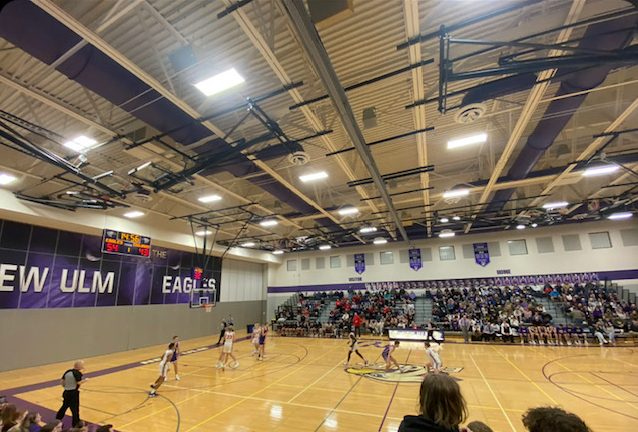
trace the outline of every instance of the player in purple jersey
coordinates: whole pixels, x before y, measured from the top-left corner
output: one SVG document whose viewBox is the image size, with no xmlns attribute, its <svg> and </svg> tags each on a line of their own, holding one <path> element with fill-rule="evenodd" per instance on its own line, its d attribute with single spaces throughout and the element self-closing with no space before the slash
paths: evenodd
<svg viewBox="0 0 638 432">
<path fill-rule="evenodd" d="M 384 348 L 382 355 L 383 358 L 386 363 L 385 369 L 390 371 L 392 363 L 394 363 L 400 372 L 403 372 L 400 366 L 396 360 L 391 354 L 400 346 L 400 341 L 396 340 L 391 344 L 387 344 Z"/>
<path fill-rule="evenodd" d="M 173 365 L 175 374 L 175 378 L 178 382 L 180 378 L 178 374 L 178 359 L 181 354 L 179 347 L 179 337 L 177 336 L 173 336 L 172 343 L 173 341 L 174 347 L 173 354 L 170 363 Z"/>
</svg>

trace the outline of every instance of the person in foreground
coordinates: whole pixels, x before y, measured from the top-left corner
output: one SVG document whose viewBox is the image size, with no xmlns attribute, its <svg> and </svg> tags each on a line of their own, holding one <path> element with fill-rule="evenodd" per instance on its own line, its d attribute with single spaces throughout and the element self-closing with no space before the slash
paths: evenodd
<svg viewBox="0 0 638 432">
<path fill-rule="evenodd" d="M 567 412 L 560 408 L 554 407 L 536 407 L 528 410 L 523 416 L 522 420 L 524 425 L 529 432 L 544 432 L 548 431 L 557 432 L 591 432 L 591 430 L 584 421 L 574 414 Z"/>
<path fill-rule="evenodd" d="M 460 430 L 459 426 L 467 417 L 466 403 L 458 384 L 454 379 L 445 374 L 427 374 L 420 386 L 419 405 L 419 415 L 409 415 L 405 416 L 399 427 L 399 432 L 456 432 Z"/>
</svg>

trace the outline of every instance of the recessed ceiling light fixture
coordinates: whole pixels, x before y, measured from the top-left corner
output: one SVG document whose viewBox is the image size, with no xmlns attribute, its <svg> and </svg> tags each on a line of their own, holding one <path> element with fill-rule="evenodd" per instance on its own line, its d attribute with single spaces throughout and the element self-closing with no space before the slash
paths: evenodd
<svg viewBox="0 0 638 432">
<path fill-rule="evenodd" d="M 203 203 L 209 203 L 218 201 L 222 199 L 222 197 L 216 194 L 212 194 L 214 195 L 201 196 L 203 197 L 198 198 L 198 202 L 199 201 Z"/>
<path fill-rule="evenodd" d="M 299 176 L 299 180 L 305 183 L 319 180 L 324 179 L 328 177 L 328 174 L 324 171 L 320 171 Z"/>
<path fill-rule="evenodd" d="M 264 219 L 266 220 L 262 220 L 259 224 L 263 227 L 272 227 L 278 225 L 278 221 L 275 219 Z"/>
<path fill-rule="evenodd" d="M 95 145 L 98 142 L 94 139 L 82 135 L 77 137 L 72 140 L 65 143 L 64 146 L 70 149 L 79 153 L 83 153 Z"/>
<path fill-rule="evenodd" d="M 272 252 L 275 255 L 280 255 L 284 253 L 284 251 L 282 250 L 276 250 Z"/>
<path fill-rule="evenodd" d="M 549 210 L 567 207 L 569 203 L 565 201 L 559 201 L 557 202 L 551 202 L 547 203 L 542 206 L 544 209 Z"/>
<path fill-rule="evenodd" d="M 487 141 L 487 133 L 480 133 L 478 134 L 448 141 L 447 146 L 448 149 L 452 149 L 466 146 L 470 145 L 483 143 Z"/>
<path fill-rule="evenodd" d="M 451 230 L 443 230 L 437 235 L 441 238 L 448 238 L 453 237 L 455 236 L 455 232 Z"/>
<path fill-rule="evenodd" d="M 331 245 L 325 244 L 319 246 L 319 250 L 329 250 L 331 249 Z"/>
<path fill-rule="evenodd" d="M 588 177 L 599 176 L 611 173 L 618 171 L 619 167 L 616 165 L 607 164 L 609 165 L 603 165 L 593 166 L 588 168 L 584 171 L 582 173 L 583 176 Z"/>
<path fill-rule="evenodd" d="M 129 218 L 137 218 L 143 216 L 144 216 L 145 213 L 141 211 L 131 211 L 126 213 L 122 216 Z"/>
<path fill-rule="evenodd" d="M 440 217 L 440 222 L 443 223 L 448 223 L 449 221 L 450 220 L 446 217 L 442 217 L 441 219 Z"/>
<path fill-rule="evenodd" d="M 377 228 L 375 227 L 362 227 L 361 229 L 360 227 L 359 233 L 364 234 L 377 232 Z"/>
<path fill-rule="evenodd" d="M 247 248 L 254 247 L 255 245 L 255 243 L 250 241 L 246 242 L 245 242 L 239 245 L 242 247 L 246 247 Z"/>
<path fill-rule="evenodd" d="M 373 243 L 376 245 L 382 245 L 387 243 L 387 239 L 380 237 L 373 239 Z"/>
<path fill-rule="evenodd" d="M 454 189 L 444 192 L 443 195 L 444 198 L 450 198 L 461 197 L 469 195 L 469 189 L 468 189 L 462 188 L 464 189 Z"/>
<path fill-rule="evenodd" d="M 246 80 L 233 68 L 230 69 L 195 84 L 195 87 L 201 91 L 206 96 L 211 96 L 242 83 Z"/>
<path fill-rule="evenodd" d="M 16 179 L 16 177 L 10 174 L 4 173 L 0 173 L 0 185 L 7 185 L 13 183 Z"/>
<path fill-rule="evenodd" d="M 611 220 L 619 220 L 631 218 L 634 215 L 630 212 L 615 212 L 606 217 Z"/>
<path fill-rule="evenodd" d="M 360 213 L 359 212 L 359 210 L 355 207 L 350 207 L 352 206 L 348 207 L 345 207 L 338 210 L 338 213 L 342 216 L 352 215 Z"/>
</svg>

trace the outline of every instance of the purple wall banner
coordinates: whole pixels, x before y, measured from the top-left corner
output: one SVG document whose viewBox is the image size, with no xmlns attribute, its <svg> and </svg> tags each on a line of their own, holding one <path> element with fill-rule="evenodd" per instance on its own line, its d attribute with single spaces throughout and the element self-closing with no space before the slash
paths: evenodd
<svg viewBox="0 0 638 432">
<path fill-rule="evenodd" d="M 485 285 L 502 286 L 512 286 L 514 277 L 485 277 L 483 278 L 459 279 L 431 280 L 395 281 L 340 284 L 292 286 L 274 286 L 268 287 L 268 293 L 283 293 L 323 291 L 364 290 L 375 291 L 389 289 L 402 289 L 406 290 L 425 289 L 443 289 L 447 287 L 464 287 Z M 570 273 L 571 278 L 575 284 L 579 280 L 583 283 L 589 281 L 609 281 L 629 279 L 638 279 L 638 269 L 622 270 L 581 273 Z M 556 274 L 552 275 L 524 275 L 515 277 L 521 285 L 526 279 L 530 285 L 544 285 L 547 281 L 561 277 L 565 279 L 566 274 Z"/>
<path fill-rule="evenodd" d="M 150 258 L 102 253 L 102 236 L 89 235 L 0 220 L 0 309 L 19 309 L 114 306 L 189 303 L 192 289 L 200 287 L 219 288 L 221 284 L 221 259 L 214 257 L 210 258 L 201 281 L 195 281 L 192 276 L 192 268 L 199 265 L 196 254 L 178 250 L 155 247 L 151 249 Z M 221 291 L 217 288 L 217 302 Z"/>
<path fill-rule="evenodd" d="M 473 243 L 474 254 L 475 258 L 475 262 L 479 265 L 485 267 L 490 263 L 490 257 L 489 253 L 488 244 L 484 242 L 485 243 Z"/>
<path fill-rule="evenodd" d="M 365 254 L 354 254 L 354 266 L 356 273 L 361 274 L 366 271 L 365 270 Z"/>
<path fill-rule="evenodd" d="M 421 250 L 420 248 L 410 248 L 408 252 L 409 256 L 409 262 L 410 268 L 416 271 L 417 271 L 422 268 L 423 264 L 422 265 Z"/>
</svg>

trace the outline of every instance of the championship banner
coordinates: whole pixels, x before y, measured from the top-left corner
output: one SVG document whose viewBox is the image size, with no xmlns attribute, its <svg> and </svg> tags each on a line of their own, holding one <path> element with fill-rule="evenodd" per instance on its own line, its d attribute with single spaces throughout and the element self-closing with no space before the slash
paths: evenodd
<svg viewBox="0 0 638 432">
<path fill-rule="evenodd" d="M 221 259 L 212 256 L 205 268 L 199 267 L 194 253 L 158 247 L 146 247 L 151 241 L 133 239 L 113 234 L 106 237 L 115 241 L 105 242 L 104 236 L 83 234 L 0 220 L 2 236 L 0 243 L 0 309 L 34 309 L 169 304 L 188 304 L 191 299 L 191 291 L 195 288 L 215 288 L 218 302 L 220 293 L 221 273 Z M 121 246 L 117 250 L 104 244 Z"/>
<path fill-rule="evenodd" d="M 484 267 L 490 263 L 490 259 L 488 245 L 487 243 L 473 243 L 474 254 L 475 258 L 475 262 L 479 265 Z"/>
<path fill-rule="evenodd" d="M 361 274 L 365 271 L 365 254 L 354 254 L 354 266 L 356 273 Z"/>
<path fill-rule="evenodd" d="M 409 254 L 409 264 L 411 269 L 415 271 L 417 271 L 422 268 L 421 248 L 410 248 L 408 252 Z"/>
</svg>

